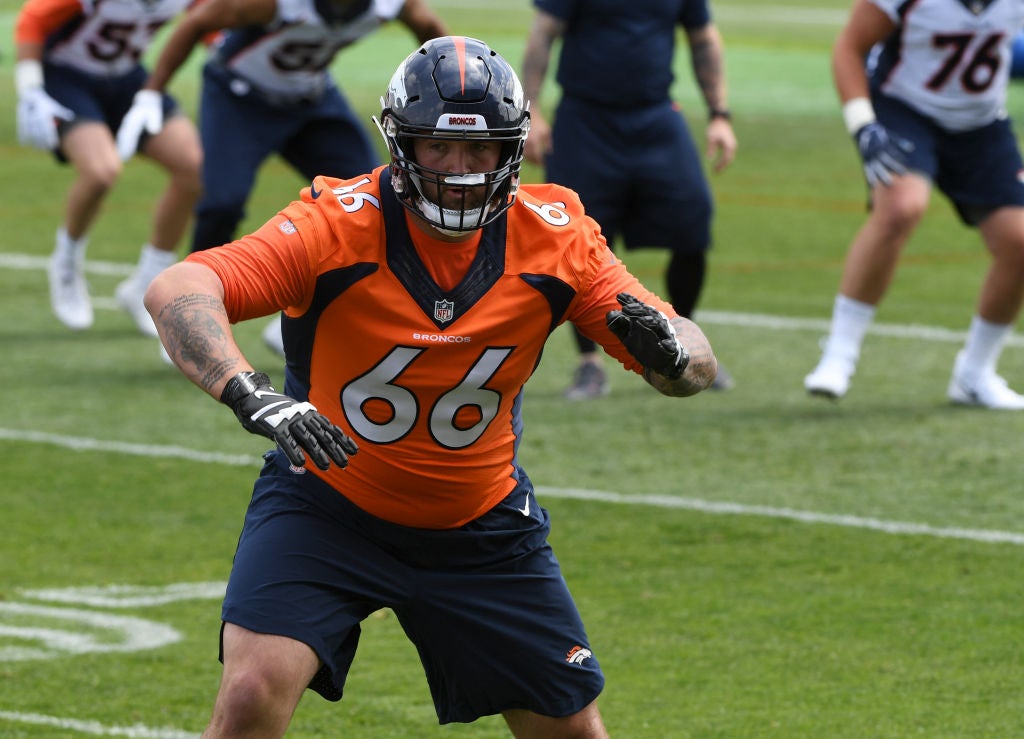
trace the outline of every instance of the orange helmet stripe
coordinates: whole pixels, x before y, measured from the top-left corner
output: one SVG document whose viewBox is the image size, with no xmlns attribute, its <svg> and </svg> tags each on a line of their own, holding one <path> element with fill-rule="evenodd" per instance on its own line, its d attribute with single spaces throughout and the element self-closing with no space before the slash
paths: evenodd
<svg viewBox="0 0 1024 739">
<path fill-rule="evenodd" d="M 460 76 L 461 90 L 464 95 L 465 91 L 466 56 L 465 38 L 460 36 L 451 37 L 455 47 L 459 66 Z"/>
</svg>

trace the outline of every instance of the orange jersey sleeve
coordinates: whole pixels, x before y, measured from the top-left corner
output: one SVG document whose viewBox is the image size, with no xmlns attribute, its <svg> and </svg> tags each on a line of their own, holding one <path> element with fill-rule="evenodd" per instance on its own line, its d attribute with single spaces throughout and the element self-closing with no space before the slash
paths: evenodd
<svg viewBox="0 0 1024 739">
<path fill-rule="evenodd" d="M 303 296 L 307 293 L 310 274 L 309 255 L 295 225 L 289 216 L 279 213 L 253 233 L 226 245 L 189 254 L 185 260 L 205 264 L 218 273 L 226 291 L 224 301 L 229 320 L 233 323 L 270 314 L 289 306 L 301 312 L 305 307 Z"/>
<path fill-rule="evenodd" d="M 308 400 L 360 444 L 345 470 L 306 468 L 372 515 L 403 525 L 424 528 L 453 528 L 479 517 L 505 497 L 523 474 L 516 455 L 523 428 L 521 413 L 524 385 L 537 367 L 546 338 L 567 317 L 580 322 L 631 368 L 638 369 L 615 337 L 603 325 L 605 312 L 616 307 L 615 292 L 627 288 L 643 299 L 651 299 L 608 249 L 594 222 L 585 216 L 577 198 L 564 188 L 525 188 L 507 215 L 484 228 L 475 258 L 457 285 L 443 287 L 434 280 L 411 240 L 404 209 L 391 190 L 386 167 L 364 177 L 346 181 L 319 177 L 292 203 L 251 236 L 186 258 L 212 267 L 224 283 L 226 307 L 232 320 L 242 320 L 286 308 L 285 343 L 288 355 L 285 392 Z"/>
<path fill-rule="evenodd" d="M 566 244 L 564 256 L 565 267 L 579 284 L 575 297 L 565 316 L 577 326 L 581 332 L 594 340 L 628 369 L 639 374 L 643 368 L 626 350 L 623 344 L 607 327 L 606 316 L 609 311 L 621 308 L 615 297 L 620 292 L 630 293 L 640 300 L 657 308 L 670 318 L 677 316 L 672 305 L 642 285 L 608 246 L 597 223 L 587 216 L 576 192 L 557 185 L 525 185 L 520 191 L 520 200 L 552 233 L 553 237 Z M 532 229 L 523 229 L 527 234 L 539 227 L 535 222 Z"/>
<path fill-rule="evenodd" d="M 16 20 L 14 37 L 16 43 L 32 43 L 43 44 L 48 36 L 74 17 L 83 13 L 84 9 L 80 0 L 28 0 L 23 6 Z"/>
</svg>

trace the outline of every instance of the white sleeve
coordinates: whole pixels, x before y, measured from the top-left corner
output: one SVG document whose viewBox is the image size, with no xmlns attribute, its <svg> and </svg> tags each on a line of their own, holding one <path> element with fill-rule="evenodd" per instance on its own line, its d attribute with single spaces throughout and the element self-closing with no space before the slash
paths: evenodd
<svg viewBox="0 0 1024 739">
<path fill-rule="evenodd" d="M 897 9 L 897 6 L 902 4 L 902 0 L 868 0 L 885 13 L 895 24 L 900 25 L 901 23 L 901 19 Z"/>
<path fill-rule="evenodd" d="M 277 11 L 276 20 L 288 22 L 294 22 L 309 16 L 309 10 L 312 4 L 307 0 L 277 0 Z"/>
<path fill-rule="evenodd" d="M 383 21 L 388 21 L 392 20 L 398 16 L 405 4 L 405 0 L 374 0 L 374 8 L 376 16 Z"/>
</svg>

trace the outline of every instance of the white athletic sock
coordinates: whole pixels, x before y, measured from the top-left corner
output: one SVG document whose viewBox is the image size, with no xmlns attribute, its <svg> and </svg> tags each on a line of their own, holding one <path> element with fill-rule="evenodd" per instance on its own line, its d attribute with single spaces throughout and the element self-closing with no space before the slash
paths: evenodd
<svg viewBox="0 0 1024 739">
<path fill-rule="evenodd" d="M 837 294 L 835 299 L 829 335 L 825 345 L 823 359 L 843 361 L 855 366 L 858 360 L 863 339 L 874 318 L 876 311 L 875 306 Z"/>
<path fill-rule="evenodd" d="M 88 241 L 88 237 L 85 235 L 77 239 L 72 239 L 68 234 L 65 227 L 61 226 L 56 233 L 55 251 L 53 255 L 55 260 L 67 264 L 81 264 L 84 260 L 84 256 Z"/>
<path fill-rule="evenodd" d="M 142 247 L 135 275 L 141 286 L 145 287 L 163 270 L 177 262 L 176 252 L 158 249 L 150 244 L 146 244 Z"/>
<path fill-rule="evenodd" d="M 995 324 L 975 315 L 972 320 L 964 347 L 958 359 L 956 370 L 959 376 L 966 381 L 970 382 L 988 373 L 994 373 L 998 359 L 1012 330 L 1012 326 L 1007 324 Z"/>
</svg>

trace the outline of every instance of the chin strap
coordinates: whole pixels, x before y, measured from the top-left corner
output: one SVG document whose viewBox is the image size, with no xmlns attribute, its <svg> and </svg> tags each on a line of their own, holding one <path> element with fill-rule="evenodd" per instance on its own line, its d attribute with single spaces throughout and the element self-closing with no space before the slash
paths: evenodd
<svg viewBox="0 0 1024 739">
<path fill-rule="evenodd" d="M 459 236 L 471 231 L 477 230 L 482 226 L 478 225 L 486 218 L 486 211 L 480 208 L 467 211 L 452 211 L 443 209 L 431 202 L 420 193 L 416 193 L 413 200 L 416 209 L 434 228 L 448 236 Z M 451 220 L 457 222 L 461 220 L 463 224 L 475 224 L 466 228 L 456 229 L 449 228 L 441 224 L 448 223 L 449 219 L 444 217 L 446 213 L 451 213 Z"/>
</svg>

